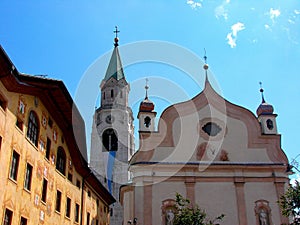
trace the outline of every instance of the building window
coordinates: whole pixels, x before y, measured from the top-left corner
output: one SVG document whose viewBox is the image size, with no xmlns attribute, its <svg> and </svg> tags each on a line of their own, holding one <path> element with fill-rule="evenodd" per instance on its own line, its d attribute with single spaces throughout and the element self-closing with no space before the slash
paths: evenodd
<svg viewBox="0 0 300 225">
<path fill-rule="evenodd" d="M 73 177 L 72 173 L 69 172 L 68 175 L 68 179 L 71 183 L 73 181 Z"/>
<path fill-rule="evenodd" d="M 44 177 L 43 182 L 42 193 L 42 197 L 41 198 L 42 202 L 46 203 L 47 195 L 47 190 L 48 182 Z"/>
<path fill-rule="evenodd" d="M 6 109 L 7 105 L 7 101 L 5 101 L 3 97 L 0 95 L 0 109 L 1 107 L 4 111 Z"/>
<path fill-rule="evenodd" d="M 45 156 L 47 160 L 48 159 L 49 161 L 50 156 L 51 142 L 51 141 L 47 136 L 46 150 Z"/>
<path fill-rule="evenodd" d="M 22 131 L 23 131 L 23 121 L 19 118 L 17 116 L 16 126 Z"/>
<path fill-rule="evenodd" d="M 103 97 L 104 101 L 106 97 L 105 95 L 105 92 L 103 92 Z"/>
<path fill-rule="evenodd" d="M 88 211 L 87 216 L 86 225 L 90 225 L 90 213 Z"/>
<path fill-rule="evenodd" d="M 115 130 L 114 130 L 110 128 L 104 131 L 102 135 L 102 143 L 105 149 L 105 151 L 117 151 L 118 149 L 118 139 Z"/>
<path fill-rule="evenodd" d="M 149 128 L 151 124 L 151 119 L 148 115 L 146 118 L 145 116 L 144 122 L 144 126 L 147 128 Z"/>
<path fill-rule="evenodd" d="M 79 211 L 80 207 L 79 204 L 76 203 L 75 208 L 75 222 L 78 223 L 79 221 Z"/>
<path fill-rule="evenodd" d="M 8 209 L 6 209 L 5 212 L 4 218 L 3 225 L 11 225 L 12 224 L 12 220 L 13 212 Z"/>
<path fill-rule="evenodd" d="M 81 184 L 80 180 L 77 179 L 76 181 L 76 185 L 79 189 L 81 185 Z"/>
<path fill-rule="evenodd" d="M 213 122 L 209 122 L 205 124 L 202 128 L 203 131 L 208 135 L 214 137 L 218 135 L 222 130 L 222 128 L 217 124 Z"/>
<path fill-rule="evenodd" d="M 67 197 L 66 206 L 66 217 L 70 218 L 71 206 L 71 199 Z"/>
<path fill-rule="evenodd" d="M 114 90 L 112 88 L 111 93 L 111 98 L 115 97 L 114 96 Z"/>
<path fill-rule="evenodd" d="M 273 121 L 270 119 L 269 118 L 266 122 L 267 126 L 269 130 L 272 130 L 274 127 Z"/>
<path fill-rule="evenodd" d="M 21 217 L 20 224 L 21 225 L 27 225 L 27 219 L 23 217 Z"/>
<path fill-rule="evenodd" d="M 33 167 L 28 163 L 27 163 L 25 176 L 24 187 L 25 189 L 30 191 L 31 189 L 32 172 Z"/>
<path fill-rule="evenodd" d="M 55 210 L 58 212 L 60 212 L 61 208 L 61 193 L 58 189 L 57 192 L 56 197 L 56 201 Z"/>
<path fill-rule="evenodd" d="M 50 117 L 48 120 L 48 124 L 51 129 L 53 126 L 53 121 Z"/>
<path fill-rule="evenodd" d="M 1 151 L 2 140 L 2 136 L 0 136 L 0 149 Z"/>
<path fill-rule="evenodd" d="M 39 128 L 38 118 L 35 112 L 34 111 L 30 111 L 28 123 L 27 132 L 27 136 L 30 140 L 35 146 L 38 146 L 38 142 Z"/>
<path fill-rule="evenodd" d="M 91 193 L 89 189 L 87 193 L 89 198 L 90 196 L 91 198 Z"/>
<path fill-rule="evenodd" d="M 19 157 L 20 157 L 18 153 L 15 151 L 13 151 L 12 159 L 11 163 L 10 174 L 10 178 L 16 181 L 17 179 L 18 170 L 19 164 Z"/>
<path fill-rule="evenodd" d="M 59 147 L 57 151 L 57 158 L 56 165 L 56 169 L 64 175 L 65 175 L 66 159 L 66 155 L 64 149 L 61 147 Z"/>
</svg>

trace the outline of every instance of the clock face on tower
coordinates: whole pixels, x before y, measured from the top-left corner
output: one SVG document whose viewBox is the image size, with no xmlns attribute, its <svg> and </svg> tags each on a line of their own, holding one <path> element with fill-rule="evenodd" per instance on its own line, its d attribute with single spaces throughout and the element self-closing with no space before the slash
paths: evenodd
<svg viewBox="0 0 300 225">
<path fill-rule="evenodd" d="M 106 122 L 110 124 L 114 122 L 114 117 L 112 115 L 108 115 L 106 118 Z"/>
</svg>

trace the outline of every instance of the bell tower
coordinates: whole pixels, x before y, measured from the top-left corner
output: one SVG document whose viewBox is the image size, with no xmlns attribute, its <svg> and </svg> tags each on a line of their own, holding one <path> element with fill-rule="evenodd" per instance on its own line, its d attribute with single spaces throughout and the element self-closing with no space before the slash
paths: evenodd
<svg viewBox="0 0 300 225">
<path fill-rule="evenodd" d="M 117 36 L 119 31 L 116 26 L 116 36 L 114 40 L 114 47 L 106 73 L 100 85 L 101 97 L 101 105 L 95 111 L 92 128 L 90 163 L 91 168 L 97 173 L 100 180 L 117 201 L 112 207 L 111 210 L 110 225 L 117 225 L 122 224 L 123 216 L 123 209 L 119 202 L 119 190 L 121 185 L 128 182 L 128 161 L 133 154 L 134 146 L 134 131 L 132 110 L 128 105 L 128 98 L 130 87 L 125 78 L 118 47 L 119 40 Z"/>
<path fill-rule="evenodd" d="M 139 110 L 137 118 L 139 119 L 139 132 L 153 132 L 155 129 L 155 118 L 157 113 L 153 110 L 155 106 L 153 102 L 149 100 L 148 95 L 148 90 L 149 88 L 148 83 L 148 79 L 146 79 L 146 84 L 145 86 L 146 94 L 145 98 L 140 104 Z"/>
<path fill-rule="evenodd" d="M 277 114 L 274 114 L 274 109 L 272 105 L 267 103 L 265 100 L 263 92 L 264 92 L 263 88 L 261 86 L 260 90 L 262 98 L 262 102 L 257 109 L 256 114 L 257 112 L 258 119 L 260 123 L 261 127 L 262 134 L 277 134 L 277 129 L 276 120 Z M 261 81 L 260 84 L 261 85 L 262 85 Z"/>
</svg>

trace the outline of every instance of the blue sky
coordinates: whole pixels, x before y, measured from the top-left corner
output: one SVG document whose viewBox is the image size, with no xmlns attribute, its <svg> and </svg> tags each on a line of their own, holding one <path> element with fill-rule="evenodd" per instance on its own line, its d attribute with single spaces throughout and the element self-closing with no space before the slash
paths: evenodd
<svg viewBox="0 0 300 225">
<path fill-rule="evenodd" d="M 0 5 L 1 10 L 0 19 L 0 43 L 6 51 L 19 71 L 30 74 L 46 74 L 51 78 L 60 79 L 64 81 L 72 96 L 75 96 L 80 82 L 85 73 L 95 60 L 112 50 L 115 24 L 119 26 L 120 47 L 127 44 L 149 40 L 155 40 L 173 43 L 194 53 L 202 58 L 206 48 L 210 69 L 220 88 L 224 97 L 231 102 L 246 107 L 254 113 L 261 100 L 259 90 L 259 81 L 263 82 L 266 100 L 273 105 L 277 114 L 278 129 L 282 136 L 282 147 L 291 159 L 299 154 L 299 141 L 300 108 L 299 104 L 300 90 L 300 62 L 300 0 L 241 1 L 231 0 L 210 0 L 194 1 L 190 0 L 162 1 L 146 1 L 142 0 L 120 1 L 97 0 L 83 1 L 77 0 L 69 1 L 65 0 L 33 1 L 1 0 Z M 162 76 L 175 82 L 185 90 L 184 98 L 191 98 L 201 91 L 202 87 L 193 86 L 189 88 L 188 78 L 183 79 L 176 69 L 155 63 L 146 63 L 127 66 L 125 70 L 127 79 L 130 83 L 148 76 L 151 87 L 151 77 Z M 161 100 L 155 92 L 156 80 L 148 92 L 158 101 L 156 108 L 159 114 L 167 105 L 176 103 L 170 100 Z M 104 75 L 100 71 L 94 74 L 100 82 Z M 143 83 L 139 93 L 143 93 Z M 200 64 L 198 73 L 202 73 Z M 123 61 L 125 56 L 120 53 Z"/>
</svg>

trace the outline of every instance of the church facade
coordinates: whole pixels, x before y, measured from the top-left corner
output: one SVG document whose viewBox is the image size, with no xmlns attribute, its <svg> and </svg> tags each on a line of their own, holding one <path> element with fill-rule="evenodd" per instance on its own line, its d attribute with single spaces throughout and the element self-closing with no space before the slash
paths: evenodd
<svg viewBox="0 0 300 225">
<path fill-rule="evenodd" d="M 146 121 L 141 121 L 139 131 L 139 148 L 129 162 L 129 170 L 132 174 L 132 181 L 122 187 L 121 200 L 124 207 L 124 225 L 134 218 L 144 225 L 158 224 L 165 225 L 173 224 L 175 196 L 178 193 L 190 199 L 192 204 L 197 204 L 213 218 L 225 213 L 225 219 L 220 223 L 225 225 L 240 224 L 245 225 L 249 224 L 263 225 L 280 224 L 288 222 L 287 218 L 283 217 L 277 202 L 289 183 L 288 172 L 288 160 L 280 145 L 280 136 L 277 132 L 276 119 L 272 106 L 265 102 L 264 97 L 257 111 L 257 116 L 245 108 L 233 104 L 227 101 L 215 92 L 210 83 L 206 73 L 206 78 L 204 90 L 191 100 L 171 106 L 164 110 L 158 122 L 157 130 L 143 128 L 147 125 Z M 154 110 L 154 104 L 149 108 L 149 100 L 141 102 L 139 115 L 149 116 L 149 121 Z M 205 65 L 203 69 L 207 70 L 209 66 Z"/>
</svg>

